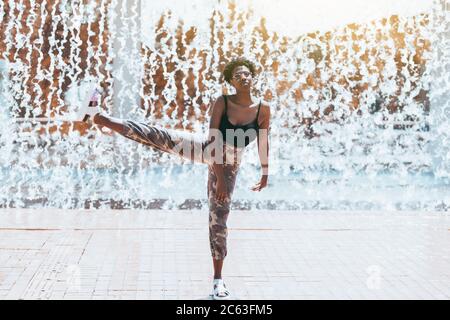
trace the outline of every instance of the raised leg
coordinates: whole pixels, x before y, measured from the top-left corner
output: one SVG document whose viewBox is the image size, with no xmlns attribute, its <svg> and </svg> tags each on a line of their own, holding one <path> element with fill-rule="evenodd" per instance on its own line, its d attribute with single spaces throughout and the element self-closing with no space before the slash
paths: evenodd
<svg viewBox="0 0 450 320">
<path fill-rule="evenodd" d="M 127 131 L 127 127 L 124 125 L 124 121 L 121 119 L 111 117 L 103 115 L 99 113 L 94 116 L 92 120 L 94 124 L 104 127 L 106 127 L 120 134 Z"/>
<path fill-rule="evenodd" d="M 146 123 L 129 120 L 115 118 L 97 113 L 93 118 L 93 123 L 103 127 L 106 127 L 118 133 L 127 138 L 146 145 L 158 150 L 178 155 L 188 160 L 201 163 L 207 163 L 204 150 L 208 144 L 201 137 L 188 132 L 176 130 L 171 130 L 146 124 Z"/>
</svg>

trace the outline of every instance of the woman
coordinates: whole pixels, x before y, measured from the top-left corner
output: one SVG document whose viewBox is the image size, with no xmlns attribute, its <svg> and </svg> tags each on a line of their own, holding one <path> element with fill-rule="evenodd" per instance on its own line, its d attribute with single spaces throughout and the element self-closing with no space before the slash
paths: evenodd
<svg viewBox="0 0 450 320">
<path fill-rule="evenodd" d="M 227 254 L 227 228 L 226 224 L 230 209 L 231 197 L 233 191 L 242 153 L 245 147 L 253 141 L 257 140 L 258 150 L 262 171 L 261 179 L 251 190 L 260 191 L 267 186 L 268 176 L 268 133 L 270 121 L 270 110 L 268 104 L 261 101 L 255 103 L 251 93 L 255 69 L 254 64 L 248 60 L 240 58 L 232 61 L 226 65 L 223 74 L 225 80 L 235 88 L 236 94 L 228 96 L 221 96 L 214 102 L 211 115 L 208 141 L 199 141 L 191 134 L 173 130 L 163 129 L 143 123 L 113 118 L 99 113 L 98 105 L 99 93 L 96 89 L 89 95 L 78 118 L 84 121 L 91 117 L 94 124 L 108 128 L 126 137 L 165 152 L 173 153 L 188 159 L 208 164 L 209 236 L 214 269 L 213 292 L 213 298 L 219 300 L 230 298 L 230 293 L 226 287 L 222 278 L 222 269 L 224 260 Z"/>
</svg>

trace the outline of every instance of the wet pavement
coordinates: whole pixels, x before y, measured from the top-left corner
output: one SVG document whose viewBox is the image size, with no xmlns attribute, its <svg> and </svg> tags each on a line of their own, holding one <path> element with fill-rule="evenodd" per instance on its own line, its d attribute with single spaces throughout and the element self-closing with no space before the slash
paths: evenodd
<svg viewBox="0 0 450 320">
<path fill-rule="evenodd" d="M 450 299 L 450 212 L 398 211 L 394 212 L 316 211 L 232 211 L 229 220 L 228 256 L 225 262 L 223 273 L 225 282 L 236 300 L 257 299 Z M 212 266 L 208 236 L 208 215 L 207 211 L 121 210 L 94 210 L 86 211 L 47 209 L 42 210 L 4 209 L 0 211 L 0 299 L 208 299 L 212 288 Z"/>
</svg>

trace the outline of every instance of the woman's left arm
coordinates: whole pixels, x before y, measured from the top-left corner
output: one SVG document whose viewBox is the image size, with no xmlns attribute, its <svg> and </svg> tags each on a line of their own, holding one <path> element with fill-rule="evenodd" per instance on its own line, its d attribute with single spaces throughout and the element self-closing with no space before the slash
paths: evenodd
<svg viewBox="0 0 450 320">
<path fill-rule="evenodd" d="M 269 138 L 268 140 L 270 125 L 270 107 L 264 103 L 261 107 L 261 121 L 259 127 L 259 133 L 257 139 L 259 159 L 261 164 L 262 174 L 260 181 L 251 189 L 254 191 L 260 191 L 267 186 L 268 182 L 269 166 Z"/>
</svg>

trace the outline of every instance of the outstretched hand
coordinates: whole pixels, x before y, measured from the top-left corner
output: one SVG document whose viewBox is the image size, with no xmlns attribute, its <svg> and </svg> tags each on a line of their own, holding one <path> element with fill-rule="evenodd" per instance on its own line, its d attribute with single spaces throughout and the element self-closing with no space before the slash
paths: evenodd
<svg viewBox="0 0 450 320">
<path fill-rule="evenodd" d="M 267 187 L 268 183 L 267 184 L 268 178 L 268 176 L 267 175 L 263 175 L 261 178 L 261 179 L 256 185 L 251 188 L 252 191 L 258 192 Z"/>
</svg>

